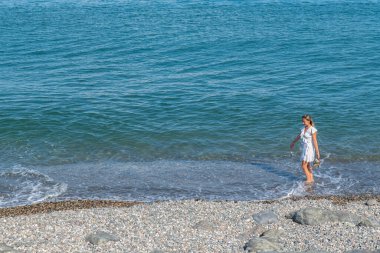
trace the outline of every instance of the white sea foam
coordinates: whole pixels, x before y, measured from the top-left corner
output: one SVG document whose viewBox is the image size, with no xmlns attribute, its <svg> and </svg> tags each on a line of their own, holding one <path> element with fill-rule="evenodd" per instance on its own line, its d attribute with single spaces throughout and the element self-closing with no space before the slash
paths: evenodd
<svg viewBox="0 0 380 253">
<path fill-rule="evenodd" d="M 192 199 L 225 200 L 257 200 L 286 198 L 291 196 L 344 194 L 366 192 L 379 192 L 378 187 L 374 185 L 375 181 L 362 173 L 362 179 L 353 177 L 346 173 L 347 167 L 335 164 L 331 165 L 329 161 L 325 162 L 320 168 L 314 170 L 315 184 L 308 186 L 304 184 L 305 176 L 299 168 L 299 164 L 290 160 L 272 161 L 231 162 L 225 161 L 182 161 L 160 160 L 147 162 L 113 162 L 69 164 L 60 166 L 49 166 L 34 168 L 15 167 L 0 173 L 0 206 L 12 206 L 52 200 L 79 199 L 104 199 L 150 201 Z"/>
<path fill-rule="evenodd" d="M 13 168 L 0 173 L 0 178 L 3 192 L 0 199 L 0 207 L 5 206 L 23 205 L 46 201 L 52 199 L 61 195 L 67 191 L 67 184 L 59 182 L 57 182 L 50 177 L 38 171 L 19 166 Z"/>
<path fill-rule="evenodd" d="M 298 182 L 294 182 L 293 187 L 289 188 L 291 189 L 281 198 L 286 198 L 294 196 L 302 196 L 306 195 L 307 192 L 305 188 L 305 183 L 302 181 L 296 181 Z"/>
</svg>

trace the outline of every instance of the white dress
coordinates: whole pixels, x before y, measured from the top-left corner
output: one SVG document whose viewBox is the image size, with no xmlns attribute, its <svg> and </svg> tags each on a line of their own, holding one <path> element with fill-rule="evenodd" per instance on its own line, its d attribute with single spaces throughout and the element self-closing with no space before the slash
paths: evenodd
<svg viewBox="0 0 380 253">
<path fill-rule="evenodd" d="M 300 136 L 301 142 L 301 150 L 302 148 L 300 161 L 313 162 L 315 158 L 315 149 L 313 144 L 312 135 L 313 134 L 317 132 L 317 129 L 313 127 L 308 128 L 306 132 L 304 130 L 304 126 L 301 130 Z"/>
</svg>

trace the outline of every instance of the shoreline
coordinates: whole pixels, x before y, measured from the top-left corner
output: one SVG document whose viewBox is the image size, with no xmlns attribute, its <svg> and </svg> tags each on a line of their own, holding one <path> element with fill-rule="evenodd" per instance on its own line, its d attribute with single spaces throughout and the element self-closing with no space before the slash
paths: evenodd
<svg viewBox="0 0 380 253">
<path fill-rule="evenodd" d="M 23 215 L 29 215 L 45 213 L 49 213 L 58 211 L 79 210 L 84 209 L 101 208 L 114 207 L 112 208 L 125 207 L 129 207 L 138 204 L 143 204 L 143 202 L 125 201 L 99 200 L 65 200 L 67 201 L 48 202 L 44 202 L 21 206 L 7 207 L 0 208 L 0 217 L 13 217 Z"/>
<path fill-rule="evenodd" d="M 363 194 L 361 195 L 330 195 L 320 196 L 316 195 L 300 196 L 295 196 L 271 200 L 256 200 L 246 201 L 224 200 L 209 200 L 199 199 L 177 200 L 169 200 L 148 202 L 132 201 L 97 200 L 84 199 L 72 200 L 67 200 L 52 202 L 43 202 L 27 205 L 8 207 L 0 207 L 0 217 L 13 217 L 23 215 L 28 215 L 54 212 L 58 211 L 75 210 L 98 208 L 109 208 L 130 207 L 136 205 L 141 205 L 154 203 L 167 202 L 195 201 L 214 202 L 233 202 L 266 203 L 271 204 L 283 200 L 290 200 L 294 201 L 307 200 L 328 200 L 335 204 L 344 204 L 355 201 L 366 201 L 372 199 L 374 199 L 380 202 L 380 194 Z"/>
<path fill-rule="evenodd" d="M 42 203 L 26 206 L 0 209 L 0 251 L 5 249 L 9 252 L 58 252 L 145 252 L 152 253 L 181 252 L 203 252 L 207 253 L 222 252 L 296 252 L 373 253 L 380 252 L 380 195 L 354 195 L 352 196 L 316 196 L 294 197 L 275 200 L 253 201 L 225 201 L 187 200 L 152 202 L 132 202 L 97 200 L 77 200 L 48 203 Z M 315 218 L 308 217 L 314 212 Z"/>
</svg>

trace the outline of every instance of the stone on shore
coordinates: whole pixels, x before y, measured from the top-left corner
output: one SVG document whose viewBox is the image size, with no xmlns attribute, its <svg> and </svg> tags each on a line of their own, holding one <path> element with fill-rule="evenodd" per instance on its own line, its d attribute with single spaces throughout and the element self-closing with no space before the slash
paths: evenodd
<svg viewBox="0 0 380 253">
<path fill-rule="evenodd" d="M 367 250 L 357 250 L 359 249 L 355 250 L 347 251 L 344 253 L 380 253 L 380 250 L 373 251 Z"/>
<path fill-rule="evenodd" d="M 204 220 L 200 221 L 193 226 L 194 229 L 201 230 L 205 230 L 212 231 L 217 229 L 218 227 L 218 225 L 211 221 L 207 220 Z"/>
<path fill-rule="evenodd" d="M 292 216 L 293 221 L 303 225 L 318 225 L 323 224 L 329 222 L 342 222 L 350 224 L 357 225 L 365 219 L 362 218 L 354 214 L 346 212 L 340 211 L 334 211 L 318 208 L 308 207 L 295 212 Z"/>
<path fill-rule="evenodd" d="M 88 235 L 86 238 L 86 242 L 87 241 L 94 245 L 99 245 L 97 244 L 105 242 L 110 241 L 119 241 L 119 238 L 112 234 L 102 231 L 97 231 L 96 233 Z"/>
<path fill-rule="evenodd" d="M 374 206 L 378 204 L 378 201 L 375 199 L 371 199 L 367 201 L 366 204 L 368 206 Z"/>
<path fill-rule="evenodd" d="M 276 243 L 274 243 L 264 238 L 260 237 L 256 237 L 249 240 L 244 247 L 244 250 L 248 252 L 248 253 L 265 252 L 278 251 L 280 250 L 280 246 Z"/>
<path fill-rule="evenodd" d="M 6 244 L 8 252 L 36 253 L 41 252 L 74 252 L 78 253 L 91 252 L 145 252 L 150 253 L 179 252 L 200 252 L 204 253 L 223 252 L 243 252 L 244 247 L 248 252 L 283 253 L 374 253 L 379 250 L 380 230 L 372 222 L 380 221 L 380 204 L 370 207 L 365 205 L 366 201 L 372 197 L 349 202 L 345 201 L 337 203 L 327 199 L 300 199 L 296 200 L 286 199 L 259 202 L 203 201 L 188 200 L 184 201 L 167 201 L 116 208 L 103 207 L 91 209 L 78 209 L 76 204 L 74 210 L 15 216 L 4 216 L 0 218 L 0 243 Z M 286 214 L 311 207 L 342 213 L 350 213 L 360 218 L 360 222 L 329 222 L 313 226 L 304 226 L 285 218 Z M 271 210 L 278 216 L 278 222 L 260 225 L 253 219 L 252 215 Z M 101 243 L 101 239 L 94 239 L 100 234 L 95 231 L 106 231 L 121 239 L 116 242 L 109 241 Z"/>
<path fill-rule="evenodd" d="M 330 252 L 319 250 L 314 250 L 310 251 L 305 251 L 299 252 L 295 252 L 291 251 L 293 252 L 287 252 L 289 251 L 285 252 L 271 252 L 274 253 L 328 253 Z M 270 252 L 266 252 L 264 253 L 268 253 Z"/>
<path fill-rule="evenodd" d="M 278 243 L 280 239 L 284 232 L 280 230 L 276 229 L 270 229 L 272 230 L 268 230 L 261 234 L 260 237 L 261 238 L 265 239 L 273 243 Z"/>
<path fill-rule="evenodd" d="M 18 251 L 9 246 L 5 245 L 7 244 L 1 243 L 0 244 L 0 253 L 18 253 L 21 251 Z"/>
<path fill-rule="evenodd" d="M 253 215 L 253 218 L 256 223 L 261 225 L 265 224 L 269 224 L 278 222 L 278 218 L 276 214 L 272 211 L 263 211 Z"/>
<path fill-rule="evenodd" d="M 371 227 L 378 227 L 380 226 L 379 222 L 373 219 L 363 219 L 359 224 L 358 222 L 358 226 Z"/>
</svg>

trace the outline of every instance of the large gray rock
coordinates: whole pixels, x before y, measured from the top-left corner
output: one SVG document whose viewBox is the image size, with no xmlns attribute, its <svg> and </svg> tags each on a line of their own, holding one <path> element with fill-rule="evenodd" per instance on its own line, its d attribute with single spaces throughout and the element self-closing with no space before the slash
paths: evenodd
<svg viewBox="0 0 380 253">
<path fill-rule="evenodd" d="M 358 249 L 354 250 L 344 252 L 346 253 L 380 253 L 380 250 L 371 251 L 369 250 L 365 250 Z"/>
<path fill-rule="evenodd" d="M 245 250 L 250 253 L 267 252 L 279 251 L 280 249 L 279 245 L 264 238 L 260 237 L 256 237 L 248 241 L 244 247 L 244 251 Z"/>
<path fill-rule="evenodd" d="M 263 224 L 267 224 L 276 223 L 278 220 L 278 218 L 276 214 L 272 211 L 263 211 L 253 215 L 253 218 L 256 223 L 261 225 Z"/>
<path fill-rule="evenodd" d="M 9 246 L 5 245 L 7 244 L 1 243 L 0 246 L 0 253 L 20 253 L 20 251 L 18 251 Z"/>
<path fill-rule="evenodd" d="M 334 211 L 318 208 L 311 207 L 309 208 L 305 208 L 293 213 L 292 217 L 293 221 L 294 221 L 300 224 L 307 225 L 317 225 L 322 224 L 328 222 L 343 222 L 355 225 L 357 225 L 364 220 L 360 217 L 351 213 L 339 211 Z"/>
<path fill-rule="evenodd" d="M 105 242 L 110 241 L 119 241 L 119 238 L 114 235 L 111 234 L 103 231 L 97 231 L 96 233 L 88 235 L 86 238 L 86 242 L 87 241 L 94 245 L 99 245 L 97 244 Z"/>
<path fill-rule="evenodd" d="M 274 243 L 278 243 L 280 239 L 280 237 L 285 233 L 281 230 L 273 229 L 266 231 L 260 235 L 260 238 L 262 238 Z"/>
</svg>

